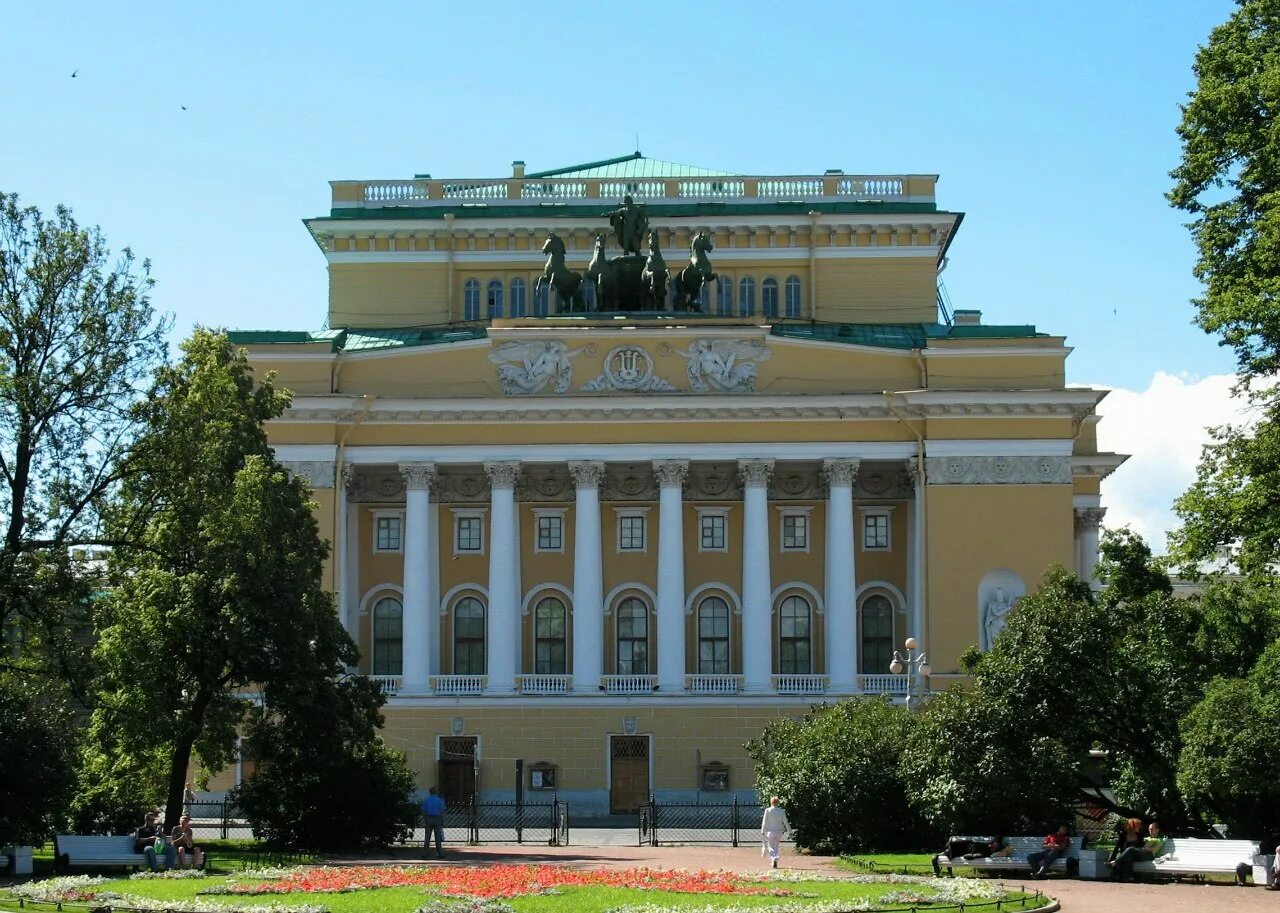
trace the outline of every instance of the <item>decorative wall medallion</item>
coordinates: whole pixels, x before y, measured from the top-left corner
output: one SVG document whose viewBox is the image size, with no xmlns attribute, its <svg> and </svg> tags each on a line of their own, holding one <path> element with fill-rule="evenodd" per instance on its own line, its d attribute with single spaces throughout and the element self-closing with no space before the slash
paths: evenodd
<svg viewBox="0 0 1280 913">
<path fill-rule="evenodd" d="M 451 721 L 451 733 L 455 736 L 461 736 L 465 730 L 465 722 L 463 717 L 453 717 Z"/>
<path fill-rule="evenodd" d="M 690 496 L 695 498 L 699 497 L 710 500 L 736 500 L 741 498 L 741 488 L 737 475 L 737 466 L 717 466 L 698 468 L 690 472 L 689 481 Z"/>
<path fill-rule="evenodd" d="M 637 718 L 633 716 L 626 716 L 623 721 L 623 730 L 625 735 L 634 735 L 637 730 Z"/>
<path fill-rule="evenodd" d="M 628 392 L 676 392 L 676 388 L 666 381 L 653 375 L 654 361 L 646 350 L 639 346 L 628 344 L 613 348 L 604 358 L 603 373 L 582 387 L 582 391 L 591 392 L 613 390 Z"/>
<path fill-rule="evenodd" d="M 690 387 L 694 392 L 750 392 L 755 389 L 758 373 L 758 364 L 769 359 L 772 353 L 764 341 L 756 339 L 704 339 L 692 341 L 685 352 L 675 352 L 688 361 L 687 369 Z"/>
<path fill-rule="evenodd" d="M 483 478 L 475 475 L 459 475 L 451 478 L 451 488 L 462 500 L 471 500 L 479 498 L 483 493 L 486 486 Z"/>
<path fill-rule="evenodd" d="M 605 475 L 605 482 L 600 494 L 602 501 L 656 501 L 658 497 L 657 483 L 650 466 L 622 466 L 608 466 Z"/>
<path fill-rule="evenodd" d="M 540 392 L 549 385 L 555 393 L 565 393 L 570 389 L 572 378 L 571 359 L 583 349 L 570 350 L 564 342 L 559 340 L 542 341 L 511 341 L 496 347 L 487 357 L 497 366 L 499 382 L 504 393 L 510 395 L 530 395 Z"/>
<path fill-rule="evenodd" d="M 935 457 L 925 459 L 928 484 L 1067 484 L 1071 482 L 1070 456 L 1014 456 L 976 457 Z"/>
</svg>

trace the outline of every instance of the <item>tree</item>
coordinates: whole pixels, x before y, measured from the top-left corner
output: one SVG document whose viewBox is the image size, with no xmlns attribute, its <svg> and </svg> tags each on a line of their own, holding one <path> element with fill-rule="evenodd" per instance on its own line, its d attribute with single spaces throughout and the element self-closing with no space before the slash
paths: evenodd
<svg viewBox="0 0 1280 913">
<path fill-rule="evenodd" d="M 0 778 L 0 846 L 14 844 L 40 844 L 54 831 L 56 822 L 65 809 L 74 780 L 73 764 L 74 760 L 71 716 L 58 702 L 49 702 L 25 687 L 20 687 L 12 680 L 0 679 L 0 771 L 5 772 Z"/>
<path fill-rule="evenodd" d="M 98 510 L 119 479 L 120 458 L 132 441 L 136 423 L 129 409 L 153 368 L 164 359 L 167 321 L 156 319 L 146 296 L 151 286 L 148 262 L 138 263 L 127 248 L 114 260 L 99 229 L 79 227 L 68 209 L 59 206 L 48 220 L 35 208 L 20 208 L 17 196 L 0 193 L 0 529 L 0 630 L 22 645 L 7 662 L 25 672 L 78 681 L 76 628 L 86 624 L 89 600 L 96 583 L 69 551 L 76 546 L 102 543 Z"/>
<path fill-rule="evenodd" d="M 1204 284 L 1204 295 L 1196 300 L 1198 325 L 1236 352 L 1240 389 L 1260 410 L 1254 427 L 1219 427 L 1205 453 L 1194 485 L 1175 506 L 1184 524 L 1171 538 L 1172 552 L 1191 573 L 1226 546 L 1238 546 L 1236 563 L 1247 576 L 1269 577 L 1280 556 L 1280 410 L 1274 378 L 1280 369 L 1280 263 L 1274 253 L 1280 246 L 1280 138 L 1276 117 L 1280 106 L 1280 6 L 1273 0 L 1237 0 L 1238 10 L 1214 31 L 1195 59 L 1196 88 L 1185 105 L 1178 132 L 1182 142 L 1182 160 L 1172 173 L 1171 204 L 1191 214 L 1190 229 L 1198 251 L 1195 274 Z"/>
<path fill-rule="evenodd" d="M 756 767 L 756 786 L 762 798 L 777 794 L 788 811 L 798 845 L 829 853 L 875 850 L 917 850 L 936 842 L 935 829 L 909 806 L 903 782 L 899 776 L 897 759 L 915 721 L 906 708 L 878 700 L 854 700 L 814 708 L 802 720 L 780 719 L 770 724 L 761 737 L 746 745 Z"/>
<path fill-rule="evenodd" d="M 291 696 L 322 689 L 357 659 L 357 649 L 339 623 L 332 598 L 320 581 L 328 546 L 321 541 L 305 483 L 287 473 L 274 459 L 263 424 L 281 413 L 291 398 L 267 376 L 255 380 L 244 352 L 231 349 L 225 335 L 200 329 L 184 345 L 181 361 L 159 371 L 153 389 L 135 411 L 145 431 L 122 466 L 121 498 L 108 514 L 110 535 L 121 543 L 112 553 L 113 592 L 103 602 L 96 657 L 103 670 L 90 731 L 93 747 L 86 769 L 101 774 L 85 785 L 84 799 L 129 782 L 142 798 L 159 791 L 168 809 L 166 827 L 175 823 L 193 755 L 206 769 L 217 770 L 231 761 L 237 732 L 254 700 L 260 700 L 272 713 L 288 714 Z"/>
</svg>

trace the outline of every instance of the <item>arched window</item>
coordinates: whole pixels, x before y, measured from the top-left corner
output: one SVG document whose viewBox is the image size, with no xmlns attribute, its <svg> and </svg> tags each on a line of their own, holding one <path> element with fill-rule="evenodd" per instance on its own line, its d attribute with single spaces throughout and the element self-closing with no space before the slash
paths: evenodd
<svg viewBox="0 0 1280 913">
<path fill-rule="evenodd" d="M 487 290 L 487 317 L 490 319 L 504 317 L 503 302 L 503 296 L 504 290 L 502 281 L 498 279 L 494 279 L 489 282 Z"/>
<path fill-rule="evenodd" d="M 800 318 L 802 313 L 801 292 L 801 282 L 799 277 L 793 275 L 786 280 L 785 289 L 785 316 L 789 318 Z"/>
<path fill-rule="evenodd" d="M 485 655 L 485 610 L 480 600 L 474 597 L 463 597 L 454 606 L 454 654 L 453 673 L 459 675 L 484 675 L 486 670 Z"/>
<path fill-rule="evenodd" d="M 539 601 L 535 609 L 535 674 L 562 675 L 567 673 L 566 634 L 566 611 L 564 603 L 556 597 L 548 597 Z"/>
<path fill-rule="evenodd" d="M 762 281 L 761 292 L 761 302 L 763 317 L 774 318 L 778 317 L 779 290 L 777 280 L 771 276 Z"/>
<path fill-rule="evenodd" d="M 402 603 L 393 597 L 385 597 L 378 600 L 373 609 L 372 618 L 372 637 L 373 641 L 372 662 L 372 675 L 402 675 Z"/>
<path fill-rule="evenodd" d="M 782 602 L 779 612 L 779 673 L 784 674 L 811 674 L 812 668 L 811 607 L 807 600 L 797 595 L 791 595 Z"/>
<path fill-rule="evenodd" d="M 717 316 L 732 316 L 734 303 L 734 282 L 730 276 L 721 275 L 717 281 L 717 305 L 716 312 Z"/>
<path fill-rule="evenodd" d="M 717 596 L 710 596 L 700 602 L 698 610 L 698 674 L 730 674 L 729 625 L 729 608 L 725 600 Z"/>
<path fill-rule="evenodd" d="M 637 597 L 628 597 L 622 601 L 617 610 L 617 654 L 616 673 L 620 675 L 649 675 L 649 653 L 648 649 L 649 619 L 648 606 Z"/>
<path fill-rule="evenodd" d="M 739 284 L 739 316 L 746 317 L 755 317 L 755 283 L 751 277 L 743 277 Z"/>
<path fill-rule="evenodd" d="M 475 321 L 480 319 L 480 282 L 473 278 L 467 280 L 464 284 L 464 300 L 463 319 L 467 321 Z"/>
<path fill-rule="evenodd" d="M 510 297 L 510 315 L 513 317 L 526 317 L 526 282 L 521 278 L 515 278 L 511 280 Z"/>
<path fill-rule="evenodd" d="M 535 284 L 534 303 L 534 317 L 546 317 L 549 315 L 550 299 L 550 287 L 545 283 L 539 286 Z"/>
<path fill-rule="evenodd" d="M 885 595 L 873 594 L 863 600 L 860 613 L 861 641 L 859 652 L 859 665 L 862 674 L 887 674 L 893 653 L 893 605 Z"/>
</svg>

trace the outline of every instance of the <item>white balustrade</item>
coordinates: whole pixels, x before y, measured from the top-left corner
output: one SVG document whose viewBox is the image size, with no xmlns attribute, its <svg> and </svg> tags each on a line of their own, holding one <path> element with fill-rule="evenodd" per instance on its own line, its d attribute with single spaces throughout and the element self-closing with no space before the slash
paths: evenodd
<svg viewBox="0 0 1280 913">
<path fill-rule="evenodd" d="M 426 183 L 422 181 L 371 181 L 365 183 L 363 198 L 366 203 L 388 203 L 395 204 L 429 199 L 429 193 Z"/>
<path fill-rule="evenodd" d="M 601 687 L 607 694 L 644 694 L 653 692 L 657 686 L 657 675 L 603 675 L 601 679 Z"/>
<path fill-rule="evenodd" d="M 907 678 L 905 674 L 900 675 L 888 674 L 864 674 L 858 676 L 858 686 L 863 693 L 901 695 L 907 694 Z"/>
<path fill-rule="evenodd" d="M 779 674 L 773 676 L 774 690 L 779 694 L 822 694 L 826 691 L 827 676 L 819 674 Z"/>
<path fill-rule="evenodd" d="M 882 199 L 888 197 L 895 197 L 903 195 L 903 181 L 899 178 L 843 178 L 837 184 L 836 190 L 837 195 L 871 199 Z"/>
<path fill-rule="evenodd" d="M 581 181 L 532 181 L 521 184 L 521 199 L 546 199 L 550 200 L 579 199 L 587 197 L 587 185 Z"/>
<path fill-rule="evenodd" d="M 508 195 L 507 181 L 486 182 L 480 181 L 461 183 L 450 183 L 442 186 L 442 196 L 446 199 L 480 200 L 505 199 Z"/>
<path fill-rule="evenodd" d="M 432 689 L 435 694 L 452 696 L 463 695 L 478 695 L 484 692 L 487 685 L 487 675 L 439 675 L 432 677 Z"/>
<path fill-rule="evenodd" d="M 805 197 L 822 196 L 824 192 L 823 178 L 814 178 L 793 178 L 760 180 L 758 184 L 758 196 L 763 197 Z"/>
<path fill-rule="evenodd" d="M 559 695 L 568 694 L 572 689 L 572 676 L 565 674 L 529 674 L 517 676 L 517 688 L 523 694 L 546 695 Z"/>
<path fill-rule="evenodd" d="M 745 182 L 741 180 L 682 180 L 677 183 L 677 195 L 682 198 L 715 199 L 744 197 L 745 193 Z"/>
<path fill-rule="evenodd" d="M 397 693 L 401 685 L 401 676 L 395 675 L 369 675 L 369 680 L 375 683 L 381 692 L 388 697 L 394 697 Z"/>
<path fill-rule="evenodd" d="M 743 679 L 742 675 L 724 674 L 694 674 L 686 676 L 686 688 L 690 694 L 710 695 L 734 695 L 740 693 L 743 688 Z"/>
<path fill-rule="evenodd" d="M 665 196 L 665 181 L 606 181 L 601 183 L 600 193 L 603 198 L 621 197 L 629 195 L 635 198 L 661 198 Z"/>
</svg>

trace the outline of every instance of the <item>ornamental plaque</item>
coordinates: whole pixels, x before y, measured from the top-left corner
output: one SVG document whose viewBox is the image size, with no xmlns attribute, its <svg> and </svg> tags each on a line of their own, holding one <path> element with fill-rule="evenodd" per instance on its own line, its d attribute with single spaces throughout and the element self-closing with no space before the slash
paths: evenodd
<svg viewBox="0 0 1280 913">
<path fill-rule="evenodd" d="M 653 374 L 654 364 L 652 357 L 643 347 L 628 344 L 613 348 L 604 358 L 602 374 L 581 388 L 585 392 L 612 390 L 627 392 L 676 392 L 676 387 Z"/>
</svg>

